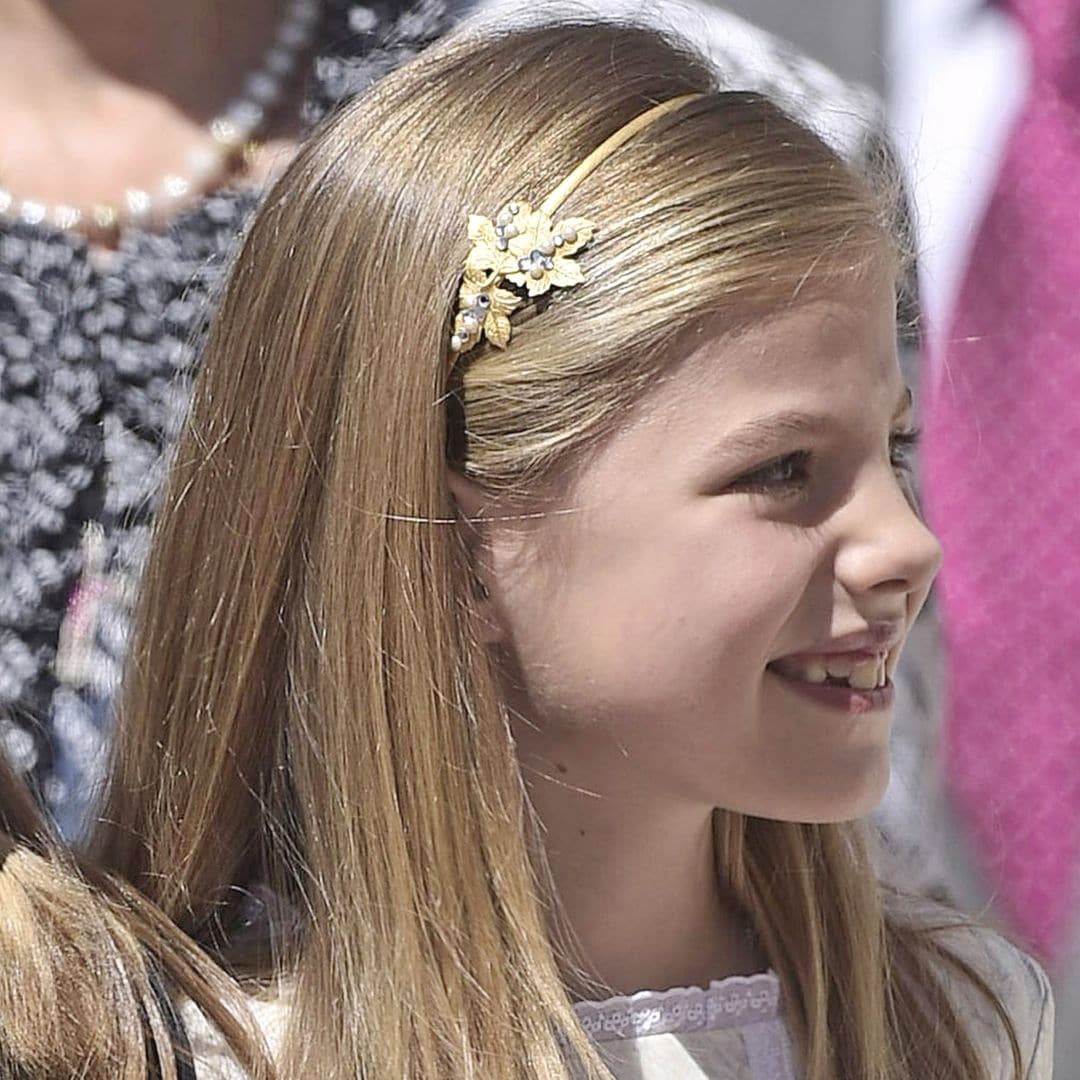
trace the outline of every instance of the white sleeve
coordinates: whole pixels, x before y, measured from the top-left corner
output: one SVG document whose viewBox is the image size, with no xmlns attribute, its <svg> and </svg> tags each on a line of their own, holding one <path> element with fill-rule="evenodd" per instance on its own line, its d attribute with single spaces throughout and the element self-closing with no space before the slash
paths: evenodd
<svg viewBox="0 0 1080 1080">
<path fill-rule="evenodd" d="M 247 1075 L 236 1060 L 222 1035 L 190 1000 L 184 1000 L 178 1004 L 178 1012 L 189 1040 L 194 1061 L 197 1080 L 248 1080 Z M 275 1055 L 279 1047 L 287 1019 L 288 1005 L 284 996 L 267 1001 L 249 997 L 247 1004 L 261 1031 L 271 1055 Z"/>
<path fill-rule="evenodd" d="M 1013 1022 L 1019 1042 L 1024 1070 L 1020 1075 L 1023 1080 L 1052 1080 L 1054 1028 L 1054 997 L 1048 977 L 1038 962 L 998 932 L 982 927 L 957 927 L 950 930 L 944 940 L 985 979 L 996 993 Z M 988 1067 L 988 1075 L 998 1080 L 1015 1080 L 1010 1044 L 1000 1019 L 981 993 L 958 975 L 946 973 L 945 977 L 960 1018 L 968 1023 L 968 1031 Z"/>
<path fill-rule="evenodd" d="M 1041 1000 L 1040 1015 L 1034 1037 L 1034 1043 L 1025 1074 L 1025 1080 L 1052 1080 L 1054 1040 L 1055 1006 L 1052 988 L 1046 973 L 1035 961 L 1028 958 L 1040 986 Z"/>
</svg>

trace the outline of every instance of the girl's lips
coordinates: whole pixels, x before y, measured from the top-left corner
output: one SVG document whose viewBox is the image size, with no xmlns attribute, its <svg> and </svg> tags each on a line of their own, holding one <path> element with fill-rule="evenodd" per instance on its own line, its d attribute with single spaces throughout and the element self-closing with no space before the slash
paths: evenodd
<svg viewBox="0 0 1080 1080">
<path fill-rule="evenodd" d="M 851 715 L 860 715 L 877 712 L 886 712 L 892 708 L 895 697 L 895 689 L 891 679 L 882 687 L 871 690 L 861 690 L 845 686 L 811 684 L 788 676 L 770 666 L 767 670 L 774 675 L 788 688 L 814 704 Z"/>
</svg>

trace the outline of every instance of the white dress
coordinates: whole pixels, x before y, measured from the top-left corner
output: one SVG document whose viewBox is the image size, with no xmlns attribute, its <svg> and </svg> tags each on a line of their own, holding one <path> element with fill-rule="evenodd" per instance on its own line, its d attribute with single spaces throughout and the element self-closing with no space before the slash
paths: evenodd
<svg viewBox="0 0 1080 1080">
<path fill-rule="evenodd" d="M 643 992 L 598 1003 L 585 1003 L 574 1006 L 616 1080 L 802 1080 L 781 1008 L 779 979 L 772 970 L 749 977 L 736 976 L 712 983 L 708 989 L 693 988 Z M 997 990 L 1017 1028 L 1024 1067 L 1021 1080 L 1052 1080 L 1054 1005 L 1050 984 L 1040 965 L 996 932 L 965 929 L 950 930 L 950 944 Z M 954 983 L 956 1005 L 984 1059 L 993 1080 L 1014 1080 L 1008 1041 L 990 1005 L 966 984 Z"/>
<path fill-rule="evenodd" d="M 772 970 L 748 977 L 734 976 L 711 983 L 708 989 L 696 987 L 641 992 L 596 1003 L 577 1003 L 574 1008 L 584 1028 L 592 1037 L 606 1065 L 619 1080 L 658 1080 L 663 1077 L 691 1080 L 795 1080 L 796 1074 L 790 1037 L 780 1012 L 780 983 Z"/>
<path fill-rule="evenodd" d="M 616 1080 L 802 1080 L 782 1011 L 779 979 L 772 970 L 747 977 L 735 976 L 711 983 L 709 988 L 676 988 L 575 1004 L 575 1011 Z M 1054 1003 L 1049 981 L 1039 964 L 992 930 L 951 930 L 953 947 L 998 991 L 1017 1028 L 1024 1065 L 1020 1080 L 1052 1080 Z M 984 1059 L 993 1080 L 1014 1080 L 1008 1042 L 990 1006 L 966 984 L 955 983 L 954 1001 Z M 188 1002 L 180 1009 L 195 1055 L 198 1080 L 243 1080 L 244 1076 L 220 1037 Z M 272 1050 L 279 1045 L 288 1014 L 287 1004 L 281 1001 L 252 1001 L 252 1008 Z"/>
</svg>

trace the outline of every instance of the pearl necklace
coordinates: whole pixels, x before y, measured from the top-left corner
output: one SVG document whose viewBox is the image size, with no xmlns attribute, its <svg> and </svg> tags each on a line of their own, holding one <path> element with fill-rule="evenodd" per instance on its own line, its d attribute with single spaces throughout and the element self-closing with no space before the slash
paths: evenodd
<svg viewBox="0 0 1080 1080">
<path fill-rule="evenodd" d="M 320 18 L 322 0 L 289 0 L 283 17 L 258 69 L 245 80 L 244 93 L 208 124 L 213 146 L 193 148 L 186 156 L 186 170 L 164 176 L 156 191 L 128 187 L 122 205 L 98 203 L 86 210 L 67 204 L 50 205 L 31 198 L 18 199 L 11 191 L 0 185 L 0 217 L 33 225 L 46 223 L 60 229 L 83 232 L 96 241 L 113 244 L 122 228 L 132 225 L 144 228 L 153 223 L 167 220 L 180 204 L 195 194 L 207 191 L 232 170 L 239 160 L 249 160 L 255 146 L 252 139 L 264 126 L 273 108 L 278 104 L 302 51 L 310 45 Z"/>
</svg>

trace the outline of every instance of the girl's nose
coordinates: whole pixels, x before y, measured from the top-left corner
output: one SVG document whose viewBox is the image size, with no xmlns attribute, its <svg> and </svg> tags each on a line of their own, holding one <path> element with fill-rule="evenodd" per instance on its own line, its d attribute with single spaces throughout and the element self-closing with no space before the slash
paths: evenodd
<svg viewBox="0 0 1080 1080">
<path fill-rule="evenodd" d="M 836 575 L 853 595 L 889 591 L 926 594 L 940 566 L 942 555 L 941 545 L 920 516 L 891 468 L 874 468 L 872 475 L 868 470 L 853 496 L 839 513 L 843 520 L 835 522 L 842 540 L 837 557 Z"/>
</svg>

